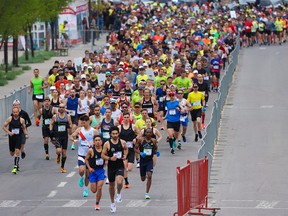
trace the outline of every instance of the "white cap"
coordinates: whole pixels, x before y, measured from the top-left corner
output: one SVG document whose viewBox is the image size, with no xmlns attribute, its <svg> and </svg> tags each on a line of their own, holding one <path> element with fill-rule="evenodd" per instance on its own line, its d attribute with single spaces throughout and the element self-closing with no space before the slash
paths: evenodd
<svg viewBox="0 0 288 216">
<path fill-rule="evenodd" d="M 124 65 L 124 62 L 120 62 L 119 65 Z"/>
<path fill-rule="evenodd" d="M 68 81 L 72 81 L 73 79 L 71 76 L 67 78 Z"/>
<path fill-rule="evenodd" d="M 194 74 L 196 74 L 197 73 L 198 75 L 198 70 L 194 70 L 193 73 Z"/>
<path fill-rule="evenodd" d="M 86 78 L 86 75 L 85 74 L 81 74 L 81 79 L 84 78 Z"/>
<path fill-rule="evenodd" d="M 123 68 L 118 68 L 118 71 L 123 71 Z"/>
<path fill-rule="evenodd" d="M 109 42 L 108 44 L 107 42 L 106 46 L 110 46 Z"/>
<path fill-rule="evenodd" d="M 51 86 L 50 88 L 50 92 L 52 90 L 56 90 L 56 87 L 55 86 Z"/>
<path fill-rule="evenodd" d="M 147 63 L 143 63 L 143 67 L 148 67 L 148 64 Z"/>
</svg>

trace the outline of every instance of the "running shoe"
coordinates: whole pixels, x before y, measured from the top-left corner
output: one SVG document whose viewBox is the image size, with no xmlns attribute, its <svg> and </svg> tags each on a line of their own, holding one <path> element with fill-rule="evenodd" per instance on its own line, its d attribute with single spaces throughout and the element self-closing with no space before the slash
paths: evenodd
<svg viewBox="0 0 288 216">
<path fill-rule="evenodd" d="M 83 193 L 83 197 L 88 197 L 89 193 L 88 194 L 88 189 L 84 189 Z"/>
<path fill-rule="evenodd" d="M 45 159 L 48 160 L 50 159 L 49 154 L 46 154 Z"/>
<path fill-rule="evenodd" d="M 180 151 L 182 148 L 181 142 L 178 142 L 178 145 L 177 147 Z"/>
<path fill-rule="evenodd" d="M 66 173 L 67 171 L 63 168 L 61 166 L 60 171 L 62 173 Z"/>
<path fill-rule="evenodd" d="M 105 184 L 109 184 L 109 179 L 107 177 L 106 180 Z"/>
<path fill-rule="evenodd" d="M 207 128 L 206 127 L 204 123 L 202 124 L 201 125 L 202 130 L 203 129 Z"/>
<path fill-rule="evenodd" d="M 100 210 L 100 205 L 98 204 L 95 205 L 95 210 Z"/>
<path fill-rule="evenodd" d="M 56 159 L 56 163 L 59 164 L 60 164 L 60 155 L 57 155 Z"/>
<path fill-rule="evenodd" d="M 116 194 L 116 201 L 117 203 L 121 203 L 122 201 L 122 199 L 121 194 Z"/>
<path fill-rule="evenodd" d="M 35 121 L 36 126 L 39 126 L 40 124 L 40 120 L 37 118 Z"/>
<path fill-rule="evenodd" d="M 71 145 L 71 150 L 75 150 L 76 149 L 74 144 Z"/>
<path fill-rule="evenodd" d="M 115 213 L 116 211 L 116 207 L 115 203 L 111 203 L 110 208 L 110 212 Z"/>
<path fill-rule="evenodd" d="M 26 153 L 23 151 L 21 154 L 21 158 L 24 159 L 26 157 Z"/>
<path fill-rule="evenodd" d="M 130 188 L 130 184 L 125 184 L 124 187 L 125 189 L 129 189 Z"/>
<path fill-rule="evenodd" d="M 20 171 L 20 168 L 18 164 L 17 168 L 17 172 Z"/>
<path fill-rule="evenodd" d="M 184 143 L 185 142 L 188 140 L 186 140 L 186 136 L 184 135 L 182 135 L 182 139 Z"/>
<path fill-rule="evenodd" d="M 141 163 L 137 162 L 136 168 L 140 168 L 140 164 Z"/>
<path fill-rule="evenodd" d="M 145 199 L 147 200 L 151 199 L 151 198 L 148 193 L 145 193 Z"/>
<path fill-rule="evenodd" d="M 199 141 L 198 140 L 198 134 L 195 134 L 195 142 Z"/>
<path fill-rule="evenodd" d="M 175 154 L 175 152 L 173 148 L 171 148 L 171 152 L 170 150 L 171 154 Z"/>
<path fill-rule="evenodd" d="M 14 167 L 11 172 L 12 173 L 17 174 L 17 167 Z"/>
<path fill-rule="evenodd" d="M 202 139 L 202 135 L 201 131 L 198 131 L 199 138 Z"/>
<path fill-rule="evenodd" d="M 84 178 L 82 177 L 80 177 L 78 181 L 78 183 L 79 187 L 83 187 L 84 185 Z"/>
</svg>

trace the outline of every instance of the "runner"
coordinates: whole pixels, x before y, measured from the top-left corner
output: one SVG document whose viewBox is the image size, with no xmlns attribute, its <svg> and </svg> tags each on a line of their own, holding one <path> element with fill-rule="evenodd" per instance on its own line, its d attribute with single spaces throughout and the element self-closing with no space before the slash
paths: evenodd
<svg viewBox="0 0 288 216">
<path fill-rule="evenodd" d="M 150 128 L 145 130 L 144 134 L 144 138 L 138 140 L 138 141 L 135 146 L 135 152 L 139 153 L 141 157 L 140 158 L 140 171 L 141 181 L 145 181 L 147 177 L 146 190 L 145 195 L 145 199 L 150 199 L 150 195 L 149 194 L 152 182 L 153 166 L 153 156 L 156 154 L 158 146 L 157 147 L 157 142 L 156 140 L 152 138 L 152 128 L 151 130 Z"/>
<path fill-rule="evenodd" d="M 102 137 L 103 143 L 104 143 L 110 139 L 110 129 L 114 124 L 115 126 L 114 122 L 114 119 L 111 118 L 112 112 L 113 111 L 109 108 L 107 108 L 105 114 L 105 116 L 102 121 L 100 126 Z"/>
<path fill-rule="evenodd" d="M 199 141 L 198 140 L 198 136 L 201 140 L 202 138 L 201 127 L 201 123 L 200 119 L 202 114 L 202 105 L 200 105 L 205 103 L 205 99 L 204 94 L 198 91 L 198 86 L 195 82 L 193 85 L 193 92 L 189 93 L 187 100 L 191 105 L 192 109 L 190 113 L 192 118 L 193 126 L 195 134 L 195 142 Z"/>
<path fill-rule="evenodd" d="M 88 195 L 88 186 L 89 182 L 88 175 L 88 169 L 86 169 L 85 160 L 85 158 L 89 149 L 94 145 L 92 145 L 93 141 L 93 137 L 98 134 L 98 130 L 91 127 L 90 124 L 89 116 L 86 115 L 82 115 L 84 116 L 81 116 L 79 120 L 80 120 L 82 127 L 78 127 L 74 133 L 70 136 L 70 140 L 75 143 L 75 142 L 79 142 L 78 149 L 78 170 L 80 177 L 78 181 L 79 188 L 84 186 L 84 179 L 83 177 L 85 173 L 85 186 L 83 192 L 83 197 L 87 197 Z M 78 137 L 78 140 L 75 138 Z"/>
<path fill-rule="evenodd" d="M 11 172 L 17 175 L 17 171 L 19 171 L 19 163 L 21 152 L 21 148 L 22 134 L 24 134 L 26 139 L 28 139 L 29 138 L 27 130 L 26 131 L 25 120 L 21 118 L 19 114 L 20 112 L 18 107 L 14 107 L 12 110 L 12 116 L 9 116 L 2 126 L 2 128 L 8 135 L 9 146 L 10 154 L 13 158 L 14 155 L 14 166 Z"/>
<path fill-rule="evenodd" d="M 139 102 L 142 104 L 142 108 L 145 109 L 147 109 L 148 113 L 148 116 L 151 118 L 155 118 L 153 117 L 157 116 L 158 105 L 157 101 L 152 95 L 150 90 L 146 88 L 143 92 L 144 96 Z"/>
<path fill-rule="evenodd" d="M 201 74 L 198 74 L 197 79 L 198 77 L 198 91 L 202 93 L 204 95 L 205 99 L 205 103 L 203 104 L 202 105 L 202 115 L 201 117 L 202 121 L 201 128 L 204 129 L 205 129 L 206 126 L 205 125 L 206 108 L 208 103 L 209 95 L 209 89 L 208 84 L 204 82 L 203 77 Z"/>
<path fill-rule="evenodd" d="M 93 193 L 97 193 L 96 195 L 96 199 L 95 210 L 100 210 L 100 202 L 102 195 L 102 188 L 104 183 L 104 179 L 106 178 L 105 174 L 104 165 L 104 161 L 101 157 L 102 149 L 102 141 L 100 136 L 96 135 L 93 139 L 93 147 L 89 149 L 85 158 L 85 162 L 89 172 L 89 176 L 88 176 L 90 183 L 90 188 Z"/>
<path fill-rule="evenodd" d="M 50 130 L 50 137 L 52 141 L 56 144 L 56 156 L 57 154 L 56 163 L 60 165 L 60 160 L 61 158 L 61 163 L 60 172 L 64 173 L 68 172 L 64 168 L 67 156 L 68 136 L 68 129 L 72 127 L 72 123 L 71 118 L 69 114 L 65 113 L 65 106 L 62 102 L 59 106 L 58 113 L 54 115 L 53 116 L 51 120 L 49 128 Z M 61 157 L 62 154 L 62 159 Z"/>
<path fill-rule="evenodd" d="M 138 128 L 133 124 L 131 124 L 130 120 L 130 116 L 129 112 L 125 111 L 123 114 L 123 122 L 118 127 L 120 132 L 119 137 L 120 139 L 125 140 L 128 148 L 128 152 L 127 159 L 124 163 L 125 167 L 124 172 L 124 179 L 125 181 L 124 188 L 130 188 L 130 185 L 128 179 L 128 172 L 131 172 L 133 168 L 133 166 L 135 159 L 134 144 L 135 146 L 137 134 L 139 134 Z"/>
<path fill-rule="evenodd" d="M 126 160 L 128 153 L 128 149 L 125 141 L 120 139 L 119 138 L 119 128 L 116 126 L 114 126 L 110 128 L 110 133 L 111 139 L 110 139 L 104 143 L 103 150 L 101 155 L 104 160 L 108 160 L 108 172 L 109 186 L 109 190 L 111 202 L 111 206 L 110 211 L 112 212 L 116 212 L 116 207 L 114 199 L 115 193 L 115 179 L 117 183 L 117 189 L 116 202 L 120 203 L 121 201 L 122 203 L 121 191 L 123 186 L 124 166 L 124 162 L 122 161 Z"/>
<path fill-rule="evenodd" d="M 44 144 L 45 155 L 45 159 L 48 160 L 50 159 L 49 154 L 49 142 L 50 132 L 49 128 L 50 122 L 54 114 L 56 114 L 57 110 L 51 105 L 51 100 L 50 102 L 49 97 L 45 97 L 44 100 L 44 105 L 40 110 L 38 117 L 39 120 L 43 117 L 42 129 L 42 133 Z"/>
<path fill-rule="evenodd" d="M 44 89 L 48 87 L 48 85 L 46 81 L 40 76 L 39 75 L 39 69 L 34 69 L 34 76 L 30 81 L 30 85 L 28 89 L 28 94 L 30 94 L 33 88 L 33 92 L 32 101 L 33 99 L 34 112 L 35 122 L 36 126 L 39 126 L 40 122 L 40 120 L 36 118 L 38 116 L 39 111 L 42 106 L 42 103 L 44 99 Z"/>
<path fill-rule="evenodd" d="M 89 117 L 91 124 L 90 122 L 90 126 L 94 128 L 99 130 L 99 129 L 101 125 L 101 121 L 102 123 L 103 118 L 100 112 L 100 107 L 97 103 L 94 108 L 94 115 L 92 115 Z"/>
</svg>

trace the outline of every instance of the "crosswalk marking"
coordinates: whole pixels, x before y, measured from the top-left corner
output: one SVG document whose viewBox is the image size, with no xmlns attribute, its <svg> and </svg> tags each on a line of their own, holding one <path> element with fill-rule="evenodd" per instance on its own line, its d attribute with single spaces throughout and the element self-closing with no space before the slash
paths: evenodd
<svg viewBox="0 0 288 216">
<path fill-rule="evenodd" d="M 132 200 L 125 206 L 128 207 L 144 207 L 148 205 L 150 201 L 151 200 Z"/>
<path fill-rule="evenodd" d="M 55 196 L 57 194 L 57 190 L 52 190 L 47 197 L 47 198 L 51 198 Z"/>
<path fill-rule="evenodd" d="M 56 187 L 63 187 L 68 183 L 66 182 L 60 182 L 60 184 Z"/>
<path fill-rule="evenodd" d="M 14 207 L 18 205 L 21 201 L 19 200 L 5 200 L 0 203 L 0 207 Z"/>
<path fill-rule="evenodd" d="M 73 171 L 69 173 L 66 177 L 70 178 L 74 176 L 76 172 L 74 171 Z"/>
<path fill-rule="evenodd" d="M 79 207 L 86 203 L 88 201 L 86 200 L 70 200 L 70 201 L 62 206 L 63 207 Z"/>
<path fill-rule="evenodd" d="M 254 208 L 258 208 L 269 209 L 273 208 L 279 203 L 277 201 L 269 202 L 271 201 L 262 201 Z"/>
</svg>

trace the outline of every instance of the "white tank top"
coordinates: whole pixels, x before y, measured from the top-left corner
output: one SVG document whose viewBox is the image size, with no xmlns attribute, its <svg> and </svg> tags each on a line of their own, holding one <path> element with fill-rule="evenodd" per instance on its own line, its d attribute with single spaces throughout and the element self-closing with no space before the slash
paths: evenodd
<svg viewBox="0 0 288 216">
<path fill-rule="evenodd" d="M 78 156 L 86 156 L 89 149 L 89 148 L 93 146 L 93 142 L 94 132 L 95 129 L 91 127 L 87 132 L 83 126 L 79 135 Z"/>
<path fill-rule="evenodd" d="M 82 106 L 82 110 L 80 112 L 80 107 L 78 104 L 77 113 L 80 114 L 84 114 L 88 113 L 89 107 L 87 98 L 81 99 L 79 97 L 80 102 Z"/>
<path fill-rule="evenodd" d="M 88 88 L 88 82 L 86 80 L 85 85 L 82 85 L 82 84 L 80 81 L 80 85 L 85 92 L 87 92 Z"/>
<path fill-rule="evenodd" d="M 93 95 L 91 99 L 88 99 L 88 97 L 85 98 L 89 101 L 90 105 L 94 104 L 95 98 Z"/>
</svg>

